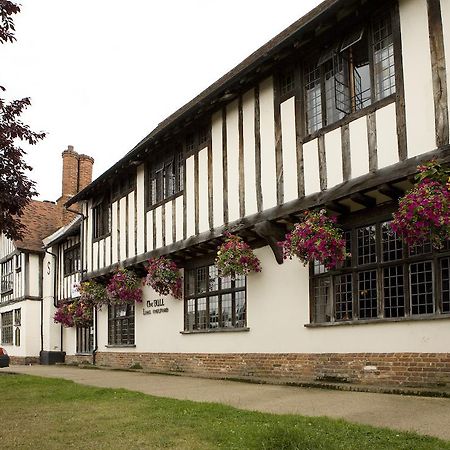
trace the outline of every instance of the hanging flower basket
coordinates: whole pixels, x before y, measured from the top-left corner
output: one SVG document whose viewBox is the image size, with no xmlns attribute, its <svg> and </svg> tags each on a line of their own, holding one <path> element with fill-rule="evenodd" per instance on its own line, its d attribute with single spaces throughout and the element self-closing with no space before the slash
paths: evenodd
<svg viewBox="0 0 450 450">
<path fill-rule="evenodd" d="M 106 288 L 106 286 L 96 281 L 93 280 L 80 283 L 78 287 L 78 291 L 80 294 L 80 300 L 84 303 L 92 306 L 96 306 L 100 307 L 108 303 L 108 298 Z"/>
<path fill-rule="evenodd" d="M 328 269 L 334 269 L 344 261 L 348 255 L 346 251 L 346 246 L 342 231 L 336 227 L 336 218 L 326 216 L 326 212 L 323 208 L 322 210 L 306 211 L 302 222 L 295 224 L 294 228 L 290 233 L 286 234 L 285 240 L 279 243 L 283 250 L 283 255 L 285 259 L 295 257 L 299 258 L 304 265 L 316 261 L 323 265 Z"/>
<path fill-rule="evenodd" d="M 432 246 L 438 249 L 442 247 L 446 240 L 450 239 L 450 207 L 449 176 L 450 170 L 443 167 L 434 160 L 418 167 L 415 186 L 399 200 L 399 208 L 393 215 L 393 220 L 391 224 L 392 230 L 410 246 L 418 245 L 426 241 L 431 241 Z"/>
<path fill-rule="evenodd" d="M 127 269 L 120 269 L 114 273 L 107 286 L 106 290 L 108 298 L 108 303 L 112 305 L 121 305 L 129 303 L 142 302 L 142 281 L 135 273 Z"/>
<path fill-rule="evenodd" d="M 237 275 L 247 275 L 252 272 L 261 272 L 261 266 L 260 262 L 249 245 L 240 237 L 226 232 L 225 235 L 225 241 L 218 249 L 215 264 L 218 269 L 220 276 L 225 277 L 229 276 L 234 279 Z"/>
<path fill-rule="evenodd" d="M 162 256 L 156 258 L 152 258 L 148 260 L 147 270 L 148 274 L 145 281 L 146 284 L 151 286 L 157 293 L 164 296 L 170 294 L 177 299 L 182 299 L 182 277 L 180 271 L 175 262 L 166 257 Z"/>
<path fill-rule="evenodd" d="M 65 327 L 85 327 L 92 326 L 93 318 L 93 306 L 85 303 L 81 299 L 68 303 L 60 302 L 54 316 L 54 322 L 62 324 Z"/>
</svg>

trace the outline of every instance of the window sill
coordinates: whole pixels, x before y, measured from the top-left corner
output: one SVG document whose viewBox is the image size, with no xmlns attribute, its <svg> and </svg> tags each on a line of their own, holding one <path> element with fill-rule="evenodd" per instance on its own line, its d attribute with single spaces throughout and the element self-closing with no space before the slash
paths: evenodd
<svg viewBox="0 0 450 450">
<path fill-rule="evenodd" d="M 250 327 L 243 327 L 241 328 L 230 328 L 212 329 L 202 330 L 184 331 L 180 331 L 180 334 L 190 335 L 191 334 L 204 334 L 217 333 L 226 332 L 224 333 L 233 332 L 246 332 L 250 331 Z"/>
<path fill-rule="evenodd" d="M 93 353 L 91 352 L 87 352 L 89 353 L 75 353 L 75 356 L 93 356 Z"/>
<path fill-rule="evenodd" d="M 110 345 L 105 345 L 106 348 L 134 348 L 137 346 L 134 344 L 120 344 L 114 345 L 116 344 L 112 344 Z"/>
<path fill-rule="evenodd" d="M 95 243 L 107 238 L 111 236 L 111 232 L 110 232 L 106 234 L 98 237 L 93 238 L 92 243 Z"/>
<path fill-rule="evenodd" d="M 374 319 L 369 320 L 365 319 L 361 320 L 345 321 L 333 322 L 315 323 L 305 324 L 304 327 L 309 328 L 319 328 L 341 326 L 365 325 L 370 324 L 390 323 L 405 322 L 410 322 L 440 320 L 450 320 L 450 313 L 445 313 L 440 315 L 426 315 L 411 317 L 388 318 Z"/>
<path fill-rule="evenodd" d="M 354 112 L 347 115 L 341 119 L 331 124 L 324 126 L 318 130 L 306 136 L 303 140 L 303 144 L 304 144 L 317 138 L 320 136 L 325 134 L 351 122 L 357 119 L 365 116 L 392 103 L 396 101 L 396 94 L 391 94 L 391 95 L 380 100 L 360 110 Z"/>
<path fill-rule="evenodd" d="M 184 190 L 181 191 L 176 193 L 152 205 L 146 207 L 146 210 L 147 212 L 155 209 L 162 205 L 171 201 L 183 195 Z"/>
</svg>

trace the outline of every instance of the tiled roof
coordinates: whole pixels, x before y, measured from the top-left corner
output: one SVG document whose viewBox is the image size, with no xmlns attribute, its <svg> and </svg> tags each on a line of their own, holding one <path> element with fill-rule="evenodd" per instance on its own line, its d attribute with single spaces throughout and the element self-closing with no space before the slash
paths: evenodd
<svg viewBox="0 0 450 450">
<path fill-rule="evenodd" d="M 56 231 L 61 225 L 60 221 L 61 215 L 60 207 L 50 202 L 44 202 L 33 200 L 26 207 L 20 220 L 26 227 L 24 234 L 23 240 L 14 242 L 15 246 L 21 249 L 33 251 L 43 251 L 43 239 Z"/>
</svg>

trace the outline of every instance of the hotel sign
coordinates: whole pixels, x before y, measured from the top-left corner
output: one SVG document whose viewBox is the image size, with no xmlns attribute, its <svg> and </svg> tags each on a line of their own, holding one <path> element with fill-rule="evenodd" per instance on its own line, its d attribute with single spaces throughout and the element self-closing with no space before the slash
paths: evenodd
<svg viewBox="0 0 450 450">
<path fill-rule="evenodd" d="M 169 312 L 169 308 L 165 306 L 164 299 L 160 298 L 162 299 L 148 300 L 146 301 L 143 310 L 143 315 L 147 315 L 160 314 Z"/>
</svg>

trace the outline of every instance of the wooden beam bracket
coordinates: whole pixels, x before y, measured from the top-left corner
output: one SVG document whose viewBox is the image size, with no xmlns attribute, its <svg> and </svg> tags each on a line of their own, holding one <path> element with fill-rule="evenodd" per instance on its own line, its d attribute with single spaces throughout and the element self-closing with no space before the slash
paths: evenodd
<svg viewBox="0 0 450 450">
<path fill-rule="evenodd" d="M 263 221 L 255 224 L 254 229 L 257 234 L 271 247 L 273 253 L 278 264 L 282 264 L 284 260 L 282 250 L 278 243 L 280 241 L 284 238 L 286 232 L 283 226 L 277 225 L 272 222 L 268 221 Z"/>
</svg>

